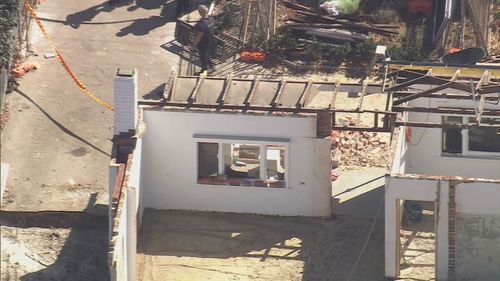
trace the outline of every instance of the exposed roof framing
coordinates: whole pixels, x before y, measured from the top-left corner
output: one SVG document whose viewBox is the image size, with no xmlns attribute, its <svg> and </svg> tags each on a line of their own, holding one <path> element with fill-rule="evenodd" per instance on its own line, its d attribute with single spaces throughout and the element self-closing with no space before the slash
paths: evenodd
<svg viewBox="0 0 500 281">
<path fill-rule="evenodd" d="M 404 65 L 399 64 L 395 67 L 388 63 L 385 75 L 387 83 L 346 83 L 305 80 L 277 79 L 268 79 L 257 76 L 252 79 L 229 76 L 225 77 L 208 77 L 182 76 L 172 73 L 166 84 L 162 101 L 148 100 L 139 101 L 140 105 L 147 108 L 162 108 L 217 111 L 226 112 L 248 112 L 264 114 L 332 114 L 332 130 L 373 131 L 390 132 L 395 126 L 405 126 L 439 128 L 453 126 L 463 128 L 482 126 L 499 127 L 495 125 L 481 123 L 483 117 L 500 117 L 500 110 L 493 109 L 485 104 L 500 104 L 500 76 L 496 77 L 497 69 L 455 68 L 419 65 L 417 69 L 406 69 Z M 415 112 L 445 114 L 467 115 L 476 117 L 476 124 L 459 124 L 453 125 L 422 122 L 407 122 L 397 121 L 397 115 L 405 112 Z M 410 106 L 405 103 L 423 97 L 429 98 L 476 101 L 470 108 L 450 107 L 422 107 Z M 371 108 L 363 102 L 366 95 L 386 93 L 386 110 L 379 110 Z M 340 107 L 339 99 L 355 98 L 356 108 Z M 357 122 L 346 124 L 342 120 L 343 117 L 357 115 Z M 361 124 L 361 115 L 364 121 L 372 124 Z M 457 89 L 452 94 L 446 89 Z M 349 95 L 355 92 L 359 95 Z"/>
<path fill-rule="evenodd" d="M 395 69 L 389 64 L 386 68 L 386 77 L 392 78 L 392 83 L 391 87 L 386 88 L 386 92 L 392 97 L 392 106 L 390 111 L 395 112 L 416 112 L 446 114 L 469 115 L 476 117 L 476 124 L 458 124 L 452 125 L 422 122 L 405 122 L 395 121 L 393 126 L 407 126 L 437 128 L 448 127 L 452 126 L 462 128 L 476 127 L 478 126 L 500 128 L 498 125 L 482 124 L 481 121 L 483 116 L 495 117 L 500 116 L 500 110 L 496 109 L 485 109 L 485 102 L 500 104 L 500 80 L 496 77 L 492 82 L 492 71 L 488 69 L 484 69 L 454 68 L 453 74 L 447 68 L 444 72 L 442 66 L 435 66 L 435 68 L 422 66 L 418 71 L 405 69 L 398 65 Z M 449 107 L 416 107 L 405 105 L 405 103 L 422 97 L 432 98 L 474 101 L 469 108 Z M 449 94 L 445 89 L 454 89 L 459 90 Z M 467 76 L 462 75 L 467 72 Z M 440 73 L 440 77 L 435 75 Z"/>
<path fill-rule="evenodd" d="M 453 98 L 457 96 L 456 94 L 452 95 L 445 94 L 435 95 L 430 95 L 449 88 L 459 90 L 464 93 L 458 95 L 466 95 L 468 99 L 474 99 L 475 94 L 483 95 L 486 94 L 500 94 L 500 82 L 491 82 L 489 72 L 488 70 L 483 70 L 483 74 L 479 80 L 468 78 L 462 79 L 460 69 L 456 70 L 453 76 L 446 78 L 433 76 L 429 70 L 426 74 L 404 69 L 395 72 L 391 75 L 396 76 L 394 85 L 385 90 L 389 92 L 410 88 L 414 85 L 420 85 L 424 84 L 436 86 L 424 91 L 418 92 L 413 91 L 404 96 L 405 92 L 399 91 L 395 97 L 393 104 L 398 105 L 411 100 L 422 97 Z M 487 85 L 486 81 L 493 83 L 491 85 Z M 398 83 L 401 79 L 405 82 Z M 473 85 L 471 90 L 471 84 Z"/>
<path fill-rule="evenodd" d="M 382 94 L 382 84 L 368 83 L 348 83 L 317 81 L 308 80 L 270 79 L 261 78 L 257 76 L 253 79 L 236 78 L 231 76 L 225 77 L 211 77 L 179 76 L 172 74 L 167 83 L 164 92 L 162 101 L 142 100 L 138 103 L 145 107 L 157 107 L 199 110 L 242 112 L 251 112 L 269 114 L 316 114 L 328 112 L 332 113 L 332 129 L 367 131 L 390 131 L 389 123 L 380 121 L 380 116 L 389 121 L 391 116 L 397 114 L 389 111 L 378 110 L 363 105 L 363 97 L 370 94 Z M 341 121 L 345 116 L 340 114 L 369 116 L 363 120 L 372 124 L 351 123 L 347 125 Z M 337 97 L 342 95 L 343 99 L 353 99 L 358 106 L 354 108 L 335 108 Z M 356 98 L 348 93 L 361 93 Z M 338 121 L 334 120 L 336 112 L 338 117 Z"/>
</svg>

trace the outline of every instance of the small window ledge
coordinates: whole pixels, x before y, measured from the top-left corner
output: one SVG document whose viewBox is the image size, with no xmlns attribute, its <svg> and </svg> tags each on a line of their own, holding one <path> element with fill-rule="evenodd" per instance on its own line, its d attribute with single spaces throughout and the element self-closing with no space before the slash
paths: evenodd
<svg viewBox="0 0 500 281">
<path fill-rule="evenodd" d="M 276 180 L 265 180 L 255 179 L 233 178 L 228 178 L 230 179 L 211 177 L 204 178 L 199 178 L 196 183 L 202 185 L 217 186 L 240 187 L 270 188 L 275 189 L 287 189 L 286 185 L 284 181 Z"/>
<path fill-rule="evenodd" d="M 495 155 L 497 154 L 492 155 L 478 154 L 473 154 L 447 153 L 441 153 L 440 157 L 453 158 L 471 158 L 475 159 L 492 160 L 496 160 L 500 159 L 500 155 Z"/>
</svg>

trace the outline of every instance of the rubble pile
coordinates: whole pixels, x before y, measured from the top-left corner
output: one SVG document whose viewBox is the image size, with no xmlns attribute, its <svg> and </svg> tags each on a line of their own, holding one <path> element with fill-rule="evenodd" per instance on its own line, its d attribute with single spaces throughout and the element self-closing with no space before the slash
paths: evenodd
<svg viewBox="0 0 500 281">
<path fill-rule="evenodd" d="M 345 167 L 385 167 L 388 162 L 388 152 L 389 144 L 381 135 L 375 132 L 336 131 L 333 131 L 331 136 L 332 144 L 332 152 L 336 155 L 340 154 L 340 166 Z"/>
</svg>

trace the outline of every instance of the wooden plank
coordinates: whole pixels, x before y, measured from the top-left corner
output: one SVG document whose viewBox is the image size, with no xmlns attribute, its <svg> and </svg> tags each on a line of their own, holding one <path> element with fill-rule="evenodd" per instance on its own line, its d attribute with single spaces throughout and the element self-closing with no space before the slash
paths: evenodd
<svg viewBox="0 0 500 281">
<path fill-rule="evenodd" d="M 452 82 L 448 82 L 448 83 L 443 84 L 432 88 L 428 90 L 423 91 L 419 93 L 417 93 L 404 97 L 401 98 L 394 101 L 393 100 L 393 105 L 398 105 L 403 103 L 417 98 L 427 96 L 425 95 L 431 94 L 444 89 L 449 88 Z"/>
<path fill-rule="evenodd" d="M 246 0 L 245 5 L 245 14 L 243 28 L 243 35 L 242 44 L 245 45 L 246 45 L 247 36 L 248 30 L 248 26 L 250 18 L 250 13 L 252 6 L 253 0 Z"/>
<path fill-rule="evenodd" d="M 476 116 L 476 122 L 478 126 L 480 126 L 483 113 L 484 113 L 485 95 L 481 95 L 477 109 Z M 475 90 L 478 91 L 482 87 L 484 83 L 488 83 L 489 81 L 489 72 L 486 70 L 483 74 L 476 86 Z"/>
<path fill-rule="evenodd" d="M 429 94 L 425 97 L 434 98 L 450 99 L 461 100 L 472 100 L 474 99 L 474 95 L 470 94 L 453 94 L 441 93 L 438 93 L 434 94 Z M 410 94 L 416 94 L 416 92 L 396 92 L 398 93 L 393 93 L 393 97 L 395 98 L 399 98 L 407 96 Z M 487 96 L 485 94 L 485 100 L 488 101 L 494 102 L 498 102 L 498 97 Z"/>
<path fill-rule="evenodd" d="M 461 29 L 460 42 L 460 46 L 463 50 L 464 46 L 465 34 L 466 14 L 466 7 L 465 0 L 460 0 L 461 14 Z"/>
<path fill-rule="evenodd" d="M 475 124 L 447 124 L 439 123 L 417 122 L 409 122 L 395 121 L 394 124 L 396 126 L 408 126 L 412 127 L 431 128 L 458 128 L 465 129 L 479 127 Z M 481 126 L 484 127 L 496 129 L 500 129 L 500 125 L 493 125 L 485 124 Z"/>
<path fill-rule="evenodd" d="M 430 113 L 445 114 L 468 115 L 475 115 L 475 108 L 464 108 L 442 107 L 435 107 L 437 108 L 431 107 L 432 108 L 426 107 L 421 107 L 399 106 L 393 106 L 392 109 L 395 112 L 413 112 Z M 500 116 L 500 110 L 484 110 L 485 114 L 489 116 Z"/>
<path fill-rule="evenodd" d="M 244 104 L 249 105 L 250 105 L 252 99 L 255 94 L 258 87 L 260 81 L 260 77 L 258 76 L 257 75 L 254 79 L 254 82 L 253 82 L 251 91 L 250 91 L 245 99 Z"/>
<path fill-rule="evenodd" d="M 232 74 L 229 74 L 225 82 L 224 89 L 219 97 L 217 101 L 219 104 L 223 104 L 226 96 L 230 89 L 232 82 L 232 78 L 233 78 Z"/>
<path fill-rule="evenodd" d="M 357 106 L 357 109 L 360 110 L 362 106 L 363 100 L 366 93 L 367 88 L 368 84 L 366 80 L 363 83 L 363 84 L 360 94 L 359 102 Z"/>
<path fill-rule="evenodd" d="M 227 104 L 221 105 L 214 103 L 207 104 L 201 103 L 177 102 L 167 102 L 163 103 L 159 101 L 155 100 L 139 100 L 139 105 L 144 106 L 152 106 L 156 108 L 159 106 L 168 107 L 179 107 L 195 109 L 216 109 L 239 110 L 243 110 L 268 111 L 273 108 L 271 106 L 253 105 L 248 105 L 242 104 L 238 105 L 234 104 Z M 360 112 L 365 113 L 376 113 L 390 115 L 395 115 L 398 113 L 386 111 L 372 110 L 365 110 L 359 111 L 355 109 L 337 109 L 315 108 L 300 108 L 299 110 L 295 107 L 290 107 L 280 106 L 274 112 L 306 113 L 314 113 L 321 112 L 327 110 L 331 112 L 346 113 L 356 113 Z"/>
<path fill-rule="evenodd" d="M 297 105 L 299 107 L 305 107 L 305 105 L 309 97 L 310 91 L 312 84 L 313 84 L 311 80 L 309 80 L 301 96 Z"/>
<path fill-rule="evenodd" d="M 500 93 L 500 85 L 497 84 L 497 85 L 484 86 L 477 90 L 483 94 Z"/>
<path fill-rule="evenodd" d="M 338 80 L 336 80 L 331 102 L 329 106 L 330 109 L 335 109 L 335 105 L 337 96 L 340 88 L 340 81 Z"/>
<path fill-rule="evenodd" d="M 364 97 L 366 93 L 368 82 L 367 84 L 367 80 L 366 79 L 363 83 L 363 86 L 361 91 L 360 94 L 359 102 L 357 108 L 359 110 L 361 110 L 363 102 Z M 357 121 L 358 125 L 360 123 L 361 113 L 358 113 L 357 117 Z"/>
<path fill-rule="evenodd" d="M 351 29 L 355 29 L 367 32 L 373 32 L 382 35 L 395 35 L 399 33 L 394 31 L 393 31 L 375 27 L 370 25 L 354 23 L 349 21 L 345 20 L 338 19 L 333 17 L 320 15 L 316 13 L 302 10 L 296 10 L 296 13 L 304 15 L 318 19 L 321 19 L 329 22 L 342 24 L 346 28 Z"/>
<path fill-rule="evenodd" d="M 279 106 L 280 103 L 279 102 L 280 98 L 284 91 L 284 89 L 286 85 L 286 79 L 287 78 L 283 77 L 280 83 L 278 90 L 273 98 L 272 102 L 271 103 L 270 102 L 271 106 L 275 107 Z"/>
<path fill-rule="evenodd" d="M 302 10 L 310 12 L 314 12 L 311 8 L 304 5 L 299 4 L 286 0 L 283 1 L 286 7 L 291 8 Z"/>
<path fill-rule="evenodd" d="M 189 97 L 188 100 L 188 102 L 195 102 L 200 88 L 203 83 L 205 79 L 206 78 L 202 75 L 200 75 L 198 79 L 197 83 L 193 91 Z"/>
<path fill-rule="evenodd" d="M 397 83 L 393 86 L 386 88 L 386 91 L 392 91 L 399 90 L 418 83 L 420 81 L 428 77 L 432 74 L 432 69 L 429 69 L 427 73 L 428 74 L 422 75 L 424 74 L 420 74 L 421 76 L 404 82 L 402 83 Z"/>
<path fill-rule="evenodd" d="M 449 79 L 439 77 L 430 75 L 424 75 L 420 73 L 414 71 L 404 70 L 400 70 L 400 72 L 402 72 L 414 75 L 423 75 L 422 84 L 434 84 L 439 85 L 444 83 L 448 83 L 449 84 L 449 88 L 452 88 L 460 90 L 465 92 L 469 92 L 470 90 L 469 86 L 463 83 L 454 81 L 450 81 Z M 397 84 L 392 87 L 386 89 L 388 90 L 391 88 L 397 88 L 398 85 L 401 85 L 407 82 L 402 82 L 404 83 Z M 456 69 L 453 75 L 456 75 L 458 69 Z M 460 69 L 460 73 L 462 73 L 462 69 Z M 435 72 L 435 68 L 433 71 Z M 416 83 L 411 83 L 414 84 Z"/>
<path fill-rule="evenodd" d="M 178 74 L 176 70 L 172 70 L 169 76 L 169 78 L 165 86 L 163 93 L 163 98 L 165 101 L 169 101 L 171 99 L 172 93 L 175 89 Z"/>
</svg>

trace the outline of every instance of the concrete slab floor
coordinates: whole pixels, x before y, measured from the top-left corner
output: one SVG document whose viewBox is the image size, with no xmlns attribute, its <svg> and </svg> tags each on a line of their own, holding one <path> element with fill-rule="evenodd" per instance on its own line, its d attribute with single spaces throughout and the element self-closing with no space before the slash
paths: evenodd
<svg viewBox="0 0 500 281">
<path fill-rule="evenodd" d="M 347 279 L 361 250 L 371 224 L 370 220 L 338 218 L 334 220 L 292 217 L 279 217 L 207 212 L 169 211 L 146 210 L 142 228 L 139 236 L 138 267 L 139 280 L 297 280 L 308 281 L 327 280 L 334 281 Z M 383 222 L 379 220 L 351 280 L 384 280 L 384 239 Z"/>
</svg>

